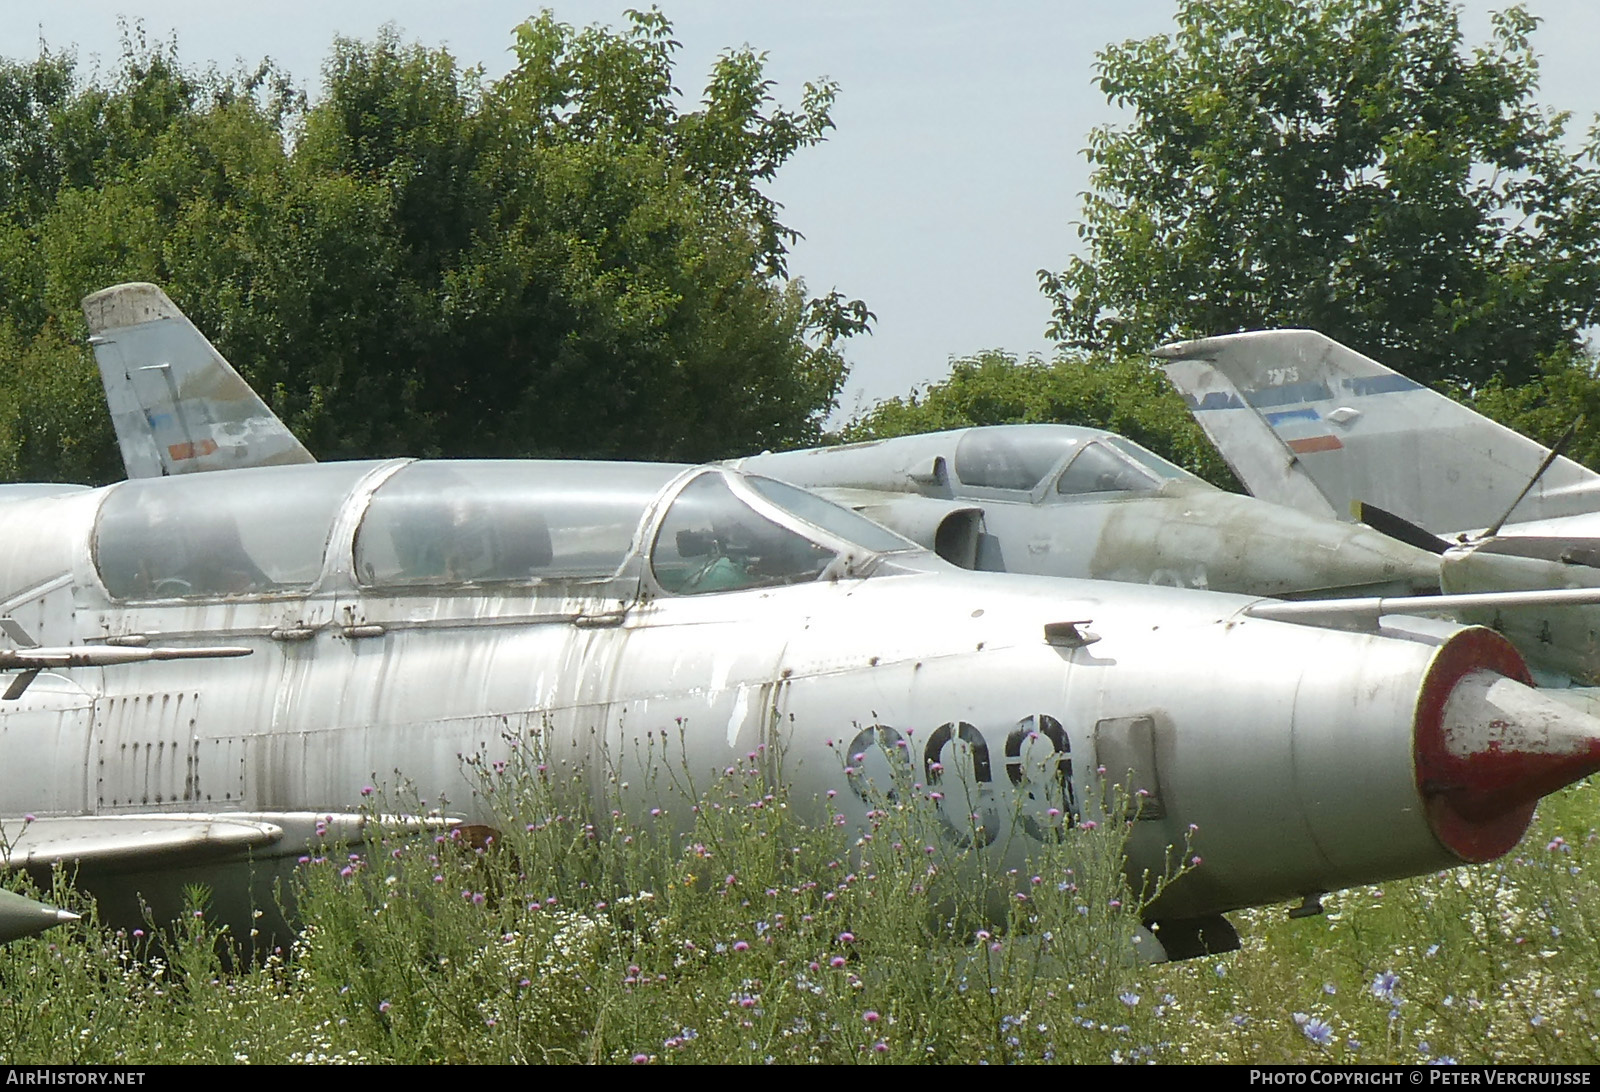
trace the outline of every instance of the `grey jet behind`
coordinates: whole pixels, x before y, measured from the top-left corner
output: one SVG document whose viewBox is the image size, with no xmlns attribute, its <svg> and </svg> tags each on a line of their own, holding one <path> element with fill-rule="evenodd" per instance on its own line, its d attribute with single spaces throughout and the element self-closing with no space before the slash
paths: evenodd
<svg viewBox="0 0 1600 1092">
<path fill-rule="evenodd" d="M 1408 594 L 1438 590 L 1436 558 L 1376 532 L 1218 489 L 1122 436 L 1102 430 L 1053 423 L 978 427 L 801 451 L 770 453 L 734 461 L 733 466 L 779 477 L 826 495 L 931 548 L 957 564 L 978 570 L 1099 579 L 1276 596 Z"/>
</svg>

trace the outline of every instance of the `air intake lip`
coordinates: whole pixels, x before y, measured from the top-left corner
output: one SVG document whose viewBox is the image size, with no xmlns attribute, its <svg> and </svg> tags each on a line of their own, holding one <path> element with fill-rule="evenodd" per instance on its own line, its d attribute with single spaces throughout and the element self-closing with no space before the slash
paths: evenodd
<svg viewBox="0 0 1600 1092">
<path fill-rule="evenodd" d="M 1511 850 L 1525 833 L 1539 799 L 1600 769 L 1600 720 L 1562 704 L 1532 688 L 1528 668 L 1513 646 L 1495 631 L 1474 626 L 1453 636 L 1439 649 L 1424 680 L 1416 708 L 1414 745 L 1416 782 L 1431 829 L 1445 847 L 1467 863 L 1493 860 Z"/>
</svg>

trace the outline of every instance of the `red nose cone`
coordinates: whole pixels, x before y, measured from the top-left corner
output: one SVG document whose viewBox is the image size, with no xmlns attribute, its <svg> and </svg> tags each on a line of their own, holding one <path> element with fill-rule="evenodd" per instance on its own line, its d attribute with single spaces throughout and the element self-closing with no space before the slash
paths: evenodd
<svg viewBox="0 0 1600 1092">
<path fill-rule="evenodd" d="M 1491 860 L 1509 851 L 1526 831 L 1538 799 L 1600 769 L 1600 721 L 1533 690 L 1525 663 L 1510 643 L 1492 630 L 1473 628 L 1451 637 L 1434 659 L 1419 695 L 1415 725 L 1416 780 L 1434 833 L 1446 847 L 1469 863 Z"/>
</svg>

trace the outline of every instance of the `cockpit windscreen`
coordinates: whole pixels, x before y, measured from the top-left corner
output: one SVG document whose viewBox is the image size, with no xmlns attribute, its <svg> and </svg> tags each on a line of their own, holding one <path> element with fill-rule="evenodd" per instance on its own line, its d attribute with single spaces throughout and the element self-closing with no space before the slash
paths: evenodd
<svg viewBox="0 0 1600 1092">
<path fill-rule="evenodd" d="M 798 583 L 818 578 L 837 555 L 759 514 L 734 494 L 720 473 L 700 474 L 680 492 L 665 515 L 652 550 L 652 567 L 659 584 L 670 592 L 687 595 Z"/>
<path fill-rule="evenodd" d="M 917 548 L 915 543 L 848 509 L 800 488 L 765 477 L 750 475 L 745 480 L 761 495 L 795 516 L 837 536 L 874 552 L 885 553 Z"/>
</svg>

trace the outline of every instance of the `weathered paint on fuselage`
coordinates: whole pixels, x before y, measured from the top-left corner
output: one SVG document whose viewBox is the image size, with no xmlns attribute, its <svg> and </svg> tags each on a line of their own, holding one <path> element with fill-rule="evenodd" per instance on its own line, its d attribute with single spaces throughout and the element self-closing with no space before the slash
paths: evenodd
<svg viewBox="0 0 1600 1092">
<path fill-rule="evenodd" d="M 920 757 L 961 768 L 954 740 L 921 754 L 942 725 L 969 725 L 968 744 L 988 749 L 993 775 L 970 786 L 993 852 L 1021 864 L 1040 832 L 1055 770 L 1070 756 L 1072 798 L 1092 811 L 1103 792 L 1096 766 L 1127 768 L 1161 805 L 1136 826 L 1129 873 L 1159 872 L 1192 832 L 1206 864 L 1164 896 L 1161 914 L 1182 918 L 1456 864 L 1430 829 L 1413 778 L 1413 729 L 1420 685 L 1439 649 L 1431 644 L 1241 618 L 1242 598 L 1130 586 L 961 572 L 921 552 L 870 558 L 862 576 L 695 596 L 666 595 L 640 555 L 682 479 L 645 512 L 632 557 L 610 581 L 533 586 L 513 593 L 377 595 L 354 581 L 350 544 L 368 496 L 401 463 L 374 464 L 335 523 L 322 573 L 307 593 L 117 604 L 110 599 L 92 563 L 93 520 L 106 490 L 17 501 L 5 507 L 0 546 L 0 608 L 48 645 L 97 641 L 244 645 L 255 652 L 245 659 L 82 669 L 39 679 L 0 719 L 0 815 L 349 812 L 361 807 L 363 786 L 409 779 L 423 798 L 469 820 L 481 817 L 461 755 L 504 756 L 508 737 L 538 737 L 555 762 L 571 762 L 589 778 L 637 760 L 649 732 L 680 736 L 691 769 L 719 769 L 763 745 L 781 745 L 784 777 L 803 801 L 837 789 L 839 811 L 862 823 L 867 803 L 853 793 L 841 759 L 872 724 L 899 731 Z M 1035 716 L 1058 720 L 1066 742 L 1052 753 L 1007 755 Z M 1044 624 L 1087 619 L 1097 641 L 1075 648 L 1046 643 Z M 219 876 L 212 867 L 107 880 L 113 890 Z M 254 857 L 292 861 L 310 837 L 301 829 Z M 188 478 L 157 483 L 180 499 Z M 294 468 L 312 476 L 339 465 Z M 250 471 L 229 471 L 249 490 Z"/>
<path fill-rule="evenodd" d="M 1111 580 L 1269 596 L 1320 594 L 1406 594 L 1438 590 L 1438 562 L 1434 556 L 1359 525 L 1338 522 L 1218 489 L 1188 474 L 1138 489 L 1063 493 L 1055 488 L 1077 450 L 1042 475 L 1039 484 L 1030 490 L 983 488 L 962 481 L 956 455 L 965 436 L 1002 429 L 970 429 L 895 438 L 832 448 L 766 454 L 734 462 L 736 466 L 814 489 L 860 491 L 851 502 L 879 521 L 932 547 L 934 542 L 900 519 L 893 498 L 879 498 L 868 506 L 869 490 L 900 495 L 911 512 L 922 498 L 981 506 L 985 533 L 977 558 L 978 569 L 1033 575 Z M 1005 426 L 1009 433 L 1051 435 L 1082 445 L 1112 437 L 1102 430 L 1060 425 Z"/>
</svg>

